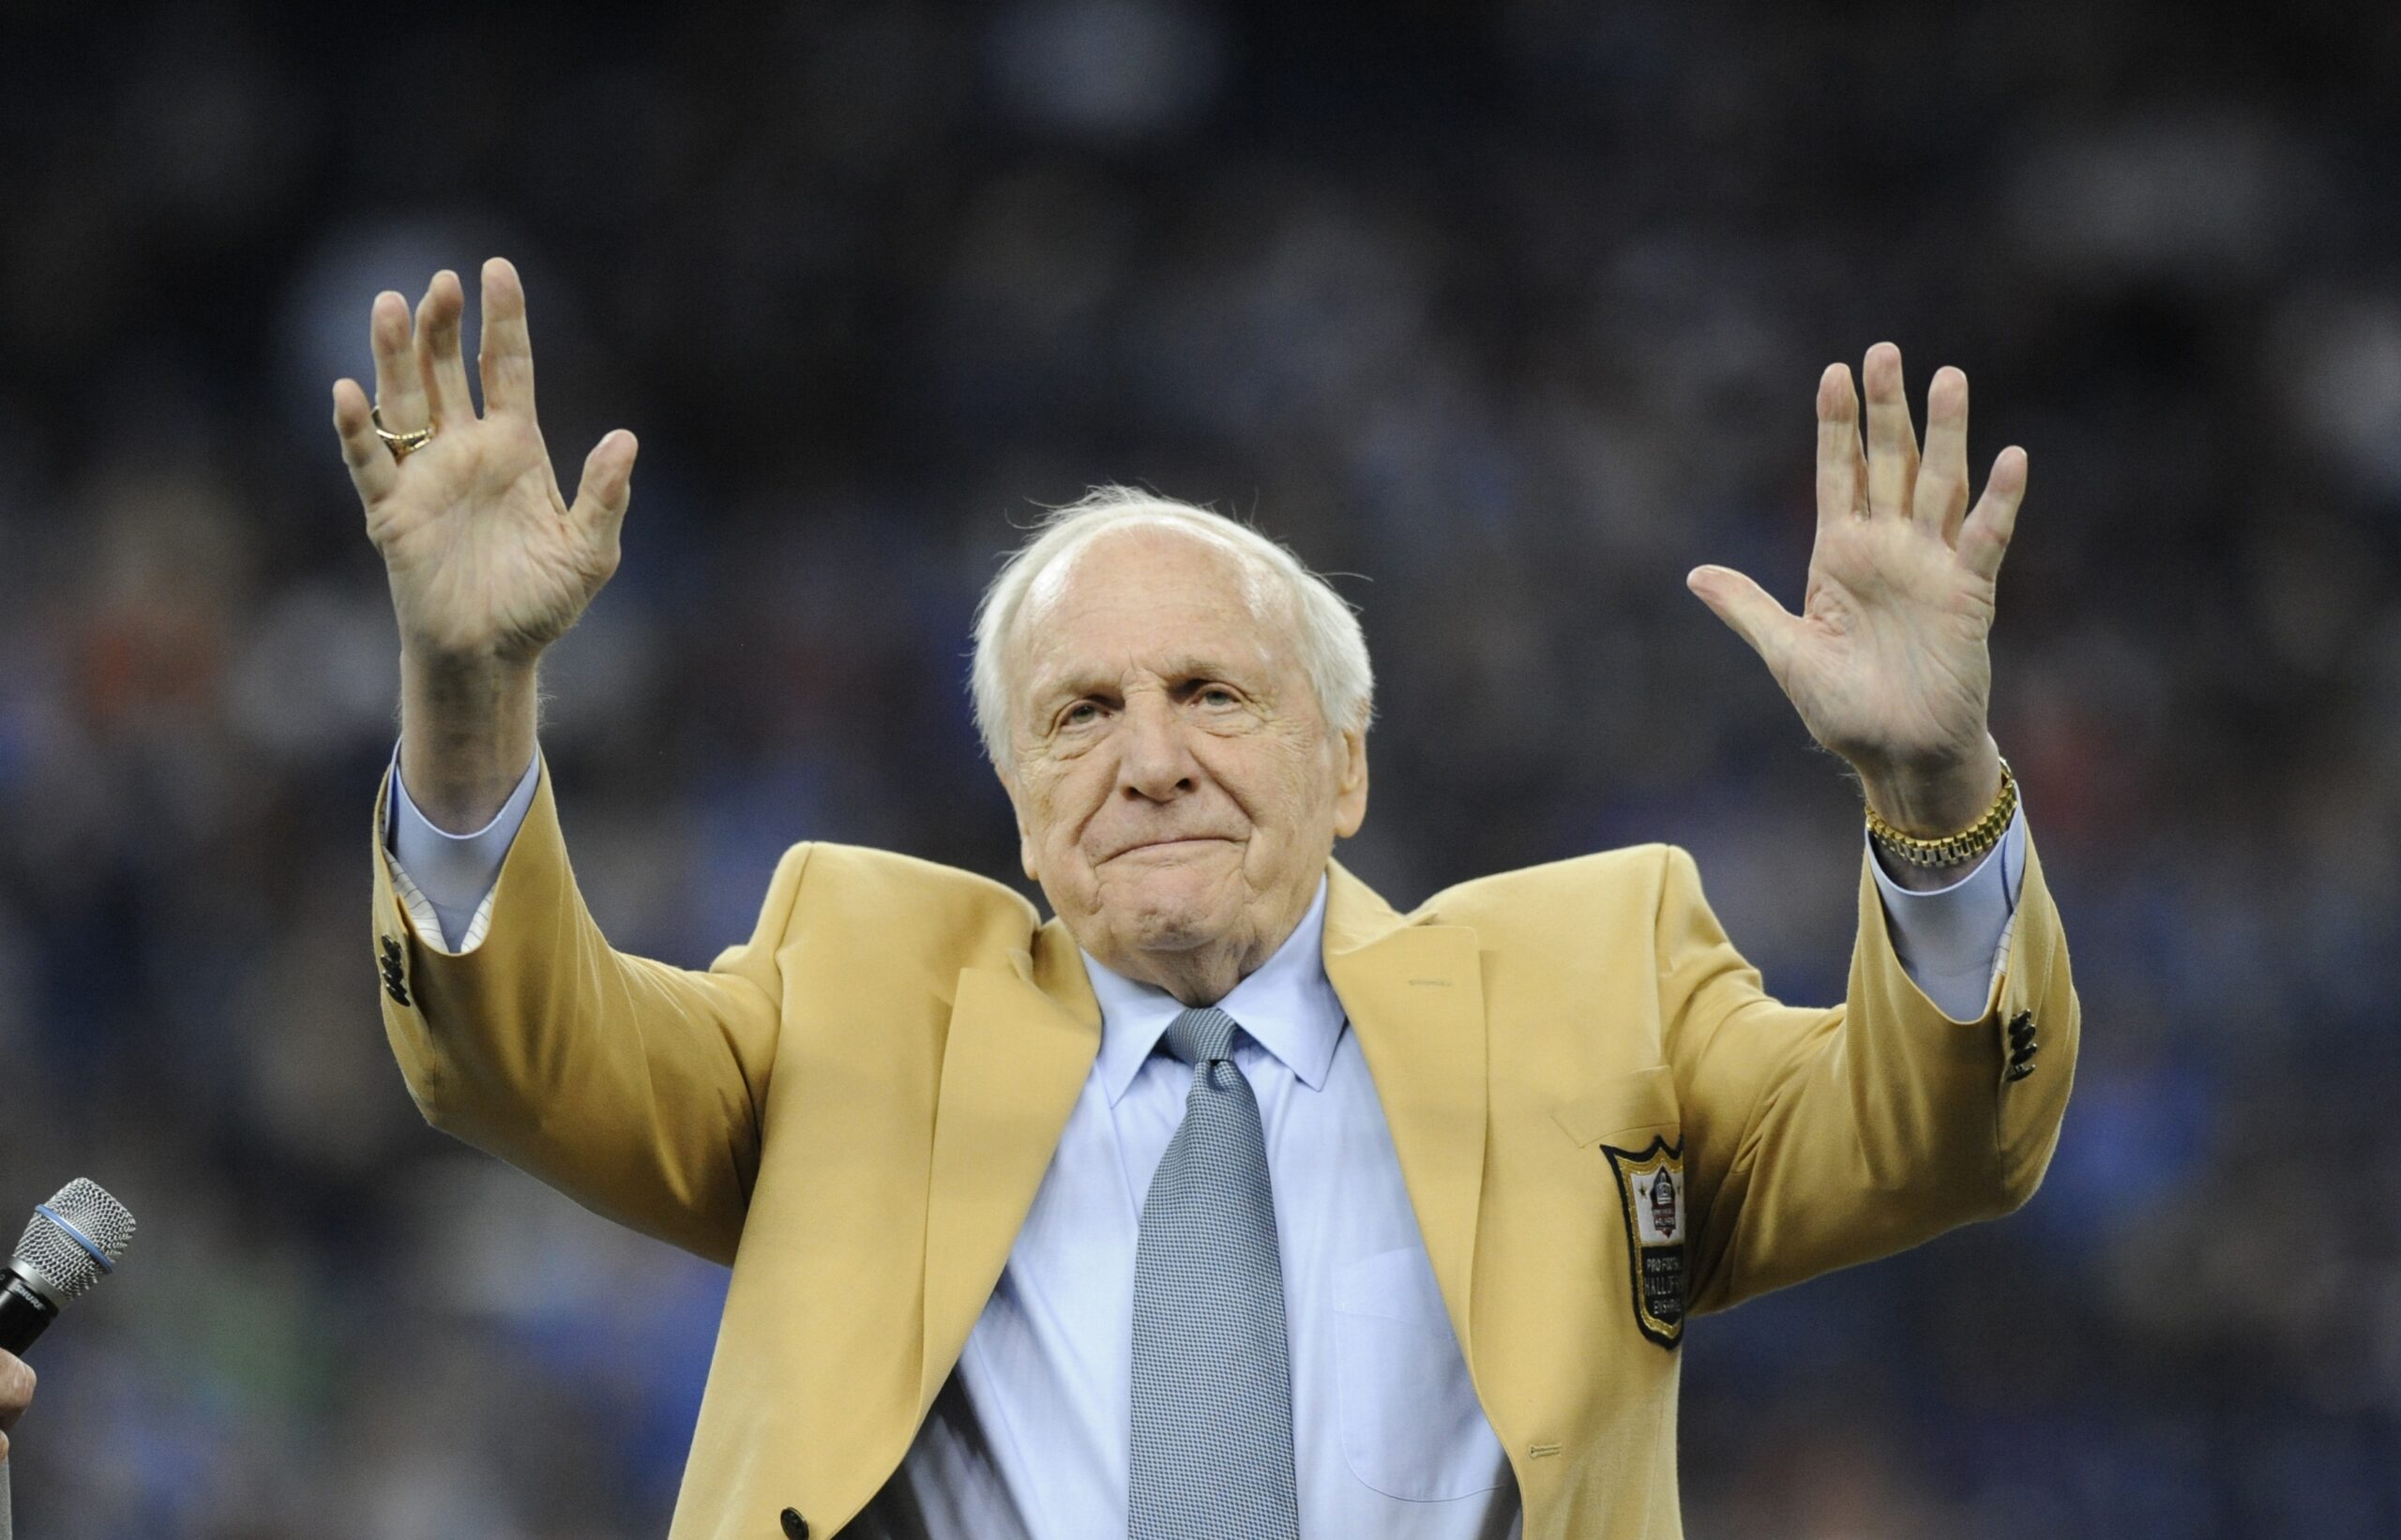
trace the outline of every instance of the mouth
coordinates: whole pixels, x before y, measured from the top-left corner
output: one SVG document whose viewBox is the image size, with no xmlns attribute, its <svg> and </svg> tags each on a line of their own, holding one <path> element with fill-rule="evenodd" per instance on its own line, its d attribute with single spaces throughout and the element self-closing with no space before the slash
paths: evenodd
<svg viewBox="0 0 2401 1540">
<path fill-rule="evenodd" d="M 1121 849 L 1104 859 L 1104 863 L 1132 856 L 1170 856 L 1197 852 L 1204 847 L 1232 843 L 1219 837 L 1196 836 L 1171 838 L 1137 843 Z"/>
</svg>

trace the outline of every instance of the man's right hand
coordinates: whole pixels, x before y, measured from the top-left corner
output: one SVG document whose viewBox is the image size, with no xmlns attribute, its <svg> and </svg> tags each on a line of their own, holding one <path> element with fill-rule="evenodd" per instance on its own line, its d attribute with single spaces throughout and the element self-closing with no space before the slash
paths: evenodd
<svg viewBox="0 0 2401 1540">
<path fill-rule="evenodd" d="M 0 1351 L 0 1460 L 6 1460 L 8 1445 L 8 1431 L 12 1428 L 28 1407 L 35 1389 L 35 1376 L 30 1367 L 9 1353 Z"/>
<path fill-rule="evenodd" d="M 563 498 L 536 419 L 533 368 L 521 283 L 509 263 L 494 258 L 483 266 L 482 415 L 476 413 L 460 340 L 465 299 L 456 274 L 437 273 L 414 316 L 397 292 L 378 294 L 370 320 L 383 428 L 399 434 L 431 426 L 432 441 L 399 460 L 376 435 L 366 391 L 350 378 L 334 385 L 334 422 L 374 541 L 385 560 L 401 641 L 403 774 L 417 807 L 442 826 L 467 830 L 490 819 L 515 787 L 533 753 L 536 665 L 542 651 L 570 627 L 615 569 L 637 442 L 622 429 L 604 436 L 589 456 L 575 501 Z"/>
</svg>

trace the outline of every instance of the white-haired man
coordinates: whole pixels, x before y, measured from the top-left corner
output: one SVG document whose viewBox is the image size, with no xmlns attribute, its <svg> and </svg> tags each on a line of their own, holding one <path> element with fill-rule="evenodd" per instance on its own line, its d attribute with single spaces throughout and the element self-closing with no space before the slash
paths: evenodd
<svg viewBox="0 0 2401 1540">
<path fill-rule="evenodd" d="M 613 571 L 635 446 L 623 431 L 600 441 L 572 504 L 560 495 L 536 425 L 523 295 L 510 267 L 484 268 L 483 415 L 470 407 L 458 279 L 438 274 L 414 318 L 395 294 L 372 309 L 380 421 L 356 383 L 336 385 L 334 420 L 387 570 L 402 639 L 403 738 L 376 818 L 375 945 L 388 1036 L 426 1116 L 622 1221 L 734 1267 L 674 1535 L 1669 1537 L 1679 1532 L 1673 1410 L 1684 1318 L 2010 1210 L 2034 1190 L 2058 1136 L 2078 1024 L 2060 929 L 1986 719 L 1993 586 L 2026 477 L 2009 450 L 1970 509 L 1964 376 L 1936 376 L 1922 460 L 1893 348 L 1867 355 L 1865 454 L 1849 370 L 1830 369 L 1819 386 L 1820 521 L 1805 615 L 1791 616 L 1739 574 L 1704 566 L 1689 584 L 1761 654 L 1817 738 L 1858 769 L 1870 807 L 1857 945 L 1845 1004 L 1812 1011 L 1770 1001 L 1715 924 L 1683 853 L 1648 846 L 1483 879 L 1399 915 L 1331 860 L 1366 815 L 1372 673 L 1352 613 L 1284 549 L 1200 508 L 1110 491 L 1055 515 L 995 581 L 975 623 L 974 711 L 1053 921 L 997 883 L 897 855 L 817 844 L 784 856 L 750 940 L 694 973 L 614 952 L 577 896 L 535 740 L 535 664 Z"/>
</svg>

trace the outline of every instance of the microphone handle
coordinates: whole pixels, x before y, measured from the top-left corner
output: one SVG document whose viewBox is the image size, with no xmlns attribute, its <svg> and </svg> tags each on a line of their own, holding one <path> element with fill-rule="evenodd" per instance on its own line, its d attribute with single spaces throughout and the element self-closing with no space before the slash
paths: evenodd
<svg viewBox="0 0 2401 1540">
<path fill-rule="evenodd" d="M 11 1268 L 0 1263 L 0 1350 L 19 1355 L 40 1336 L 59 1311 L 30 1286 Z M 8 1540 L 4 1531 L 0 1532 L 0 1540 Z"/>
<path fill-rule="evenodd" d="M 57 1315 L 56 1308 L 26 1284 L 13 1269 L 0 1264 L 0 1349 L 17 1354 L 36 1340 Z M 13 1540 L 12 1507 L 9 1482 L 10 1461 L 0 1458 L 0 1540 Z"/>
</svg>

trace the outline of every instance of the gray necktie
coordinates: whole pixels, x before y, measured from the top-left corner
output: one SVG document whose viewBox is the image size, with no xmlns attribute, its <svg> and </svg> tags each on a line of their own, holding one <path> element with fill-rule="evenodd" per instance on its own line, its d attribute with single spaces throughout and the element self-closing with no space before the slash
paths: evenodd
<svg viewBox="0 0 2401 1540">
<path fill-rule="evenodd" d="M 1250 1086 L 1231 1059 L 1236 1022 L 1220 1010 L 1187 1009 L 1167 1029 L 1166 1045 L 1178 1060 L 1196 1065 L 1184 1119 L 1155 1175 L 1141 1214 L 1134 1292 L 1129 1534 L 1132 1540 L 1298 1540 L 1288 1340 L 1276 1216 L 1260 1112 Z"/>
</svg>

